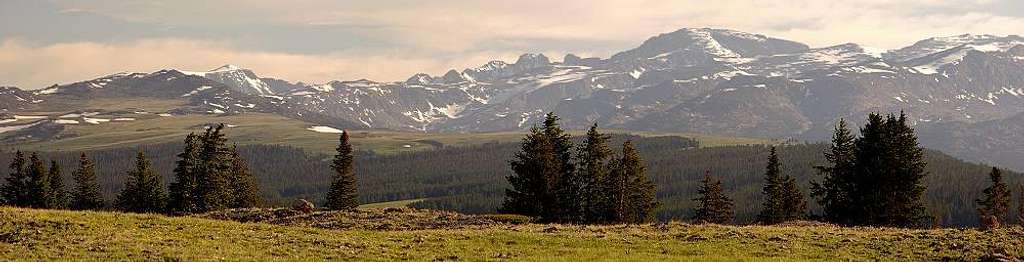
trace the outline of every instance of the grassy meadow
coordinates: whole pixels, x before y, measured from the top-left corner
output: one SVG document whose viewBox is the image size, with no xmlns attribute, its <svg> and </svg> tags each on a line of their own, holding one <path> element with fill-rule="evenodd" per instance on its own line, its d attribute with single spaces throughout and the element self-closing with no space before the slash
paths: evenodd
<svg viewBox="0 0 1024 262">
<path fill-rule="evenodd" d="M 174 217 L 104 212 L 49 211 L 0 207 L 0 261 L 38 260 L 154 260 L 177 261 L 246 260 L 274 261 L 287 260 L 344 260 L 377 261 L 411 260 L 470 261 L 737 261 L 788 260 L 917 261 L 932 260 L 977 261 L 980 256 L 995 252 L 1018 256 L 1024 254 L 1024 229 L 1017 227 L 985 232 L 969 229 L 914 230 L 882 228 L 844 228 L 815 224 L 768 227 L 746 226 L 691 225 L 678 223 L 623 226 L 587 226 L 498 223 L 468 226 L 450 225 L 443 228 L 396 230 L 355 228 L 343 229 L 322 228 L 301 223 L 281 224 L 257 222 L 245 223 L 193 217 Z M 337 218 L 347 214 L 330 214 Z M 301 215 L 287 220 L 302 219 Z"/>
<path fill-rule="evenodd" d="M 161 116 L 153 111 L 143 114 L 137 114 L 129 110 L 116 113 L 109 112 L 89 117 L 103 119 L 130 118 L 132 121 L 112 121 L 93 124 L 82 122 L 78 124 L 68 124 L 54 139 L 18 143 L 10 145 L 19 149 L 33 151 L 68 151 L 72 152 L 127 147 L 181 141 L 189 132 L 199 132 L 206 124 L 223 123 L 229 126 L 227 133 L 232 142 L 242 145 L 251 144 L 269 144 L 286 145 L 304 149 L 312 153 L 333 153 L 337 138 L 337 134 L 315 132 L 308 129 L 316 124 L 272 114 L 252 113 L 232 115 L 197 114 Z M 353 146 L 361 150 L 371 150 L 379 154 L 390 154 L 434 149 L 437 145 L 450 146 L 476 145 L 493 142 L 517 142 L 524 136 L 523 132 L 459 133 L 432 133 L 379 130 L 356 130 L 351 133 Z M 704 146 L 716 146 L 773 143 L 769 140 L 684 133 L 660 133 L 619 130 L 604 130 L 608 133 L 627 133 L 644 136 L 677 136 L 697 139 Z M 35 112 L 22 114 L 28 116 L 46 116 L 57 120 L 68 113 Z M 164 109 L 167 105 L 154 103 L 150 109 Z M 585 130 L 574 130 L 571 134 L 582 135 Z M 138 103 L 129 103 L 128 108 L 139 108 Z M 26 124 L 28 120 L 22 120 L 14 124 Z"/>
</svg>

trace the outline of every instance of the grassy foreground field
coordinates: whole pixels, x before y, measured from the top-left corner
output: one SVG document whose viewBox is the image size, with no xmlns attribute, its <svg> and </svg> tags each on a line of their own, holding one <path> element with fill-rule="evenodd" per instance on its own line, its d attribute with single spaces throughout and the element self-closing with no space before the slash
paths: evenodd
<svg viewBox="0 0 1024 262">
<path fill-rule="evenodd" d="M 272 261 L 277 260 L 428 260 L 603 261 L 681 261 L 806 260 L 876 260 L 913 261 L 945 259 L 975 261 L 981 256 L 998 250 L 1016 257 L 1024 254 L 1024 229 L 1010 228 L 987 232 L 954 229 L 934 230 L 915 230 L 864 228 L 839 228 L 828 226 L 737 227 L 727 226 L 703 226 L 672 223 L 664 225 L 620 226 L 575 226 L 501 223 L 478 225 L 450 225 L 446 228 L 416 229 L 368 229 L 350 225 L 344 229 L 331 229 L 294 222 L 295 218 L 287 218 L 291 223 L 243 223 L 191 217 L 171 217 L 100 212 L 46 211 L 0 207 L 0 260 L 167 260 L 171 261 L 242 260 Z M 343 213 L 319 213 L 321 219 L 347 216 Z M 381 217 L 369 216 L 366 221 L 381 222 Z M 333 224 L 321 221 L 315 225 Z"/>
</svg>

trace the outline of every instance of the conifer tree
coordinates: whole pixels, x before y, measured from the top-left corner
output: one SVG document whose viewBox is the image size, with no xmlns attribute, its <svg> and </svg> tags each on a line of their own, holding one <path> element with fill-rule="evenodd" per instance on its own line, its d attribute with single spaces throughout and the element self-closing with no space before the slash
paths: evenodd
<svg viewBox="0 0 1024 262">
<path fill-rule="evenodd" d="M 765 183 L 762 189 L 764 200 L 762 206 L 762 210 L 758 216 L 758 221 L 764 224 L 776 224 L 785 221 L 785 211 L 783 207 L 783 177 L 781 173 L 781 164 L 778 158 L 775 146 L 771 148 L 765 174 Z"/>
<path fill-rule="evenodd" d="M 913 130 L 908 123 L 905 113 L 901 112 L 899 116 L 891 115 L 887 118 L 886 130 L 891 140 L 887 162 L 894 163 L 890 168 L 892 172 L 887 193 L 891 193 L 882 217 L 883 225 L 889 225 L 905 227 L 914 227 L 922 225 L 928 218 L 922 198 L 926 189 L 922 181 L 927 174 L 925 168 L 927 164 L 924 160 L 924 153 L 918 142 Z"/>
<path fill-rule="evenodd" d="M 552 203 L 543 201 L 550 190 L 548 179 L 553 176 L 548 174 L 554 172 L 558 169 L 551 144 L 540 128 L 535 126 L 530 129 L 530 133 L 522 139 L 520 149 L 509 163 L 513 173 L 506 178 L 512 187 L 505 190 L 505 198 L 498 212 L 536 217 L 544 216 L 544 206 Z"/>
<path fill-rule="evenodd" d="M 638 152 L 633 145 L 631 141 L 626 141 L 623 145 L 623 154 L 618 166 L 625 177 L 627 183 L 625 196 L 624 219 L 622 222 L 638 224 L 650 222 L 654 220 L 654 211 L 658 204 L 656 197 L 656 189 L 654 185 L 646 175 L 646 168 L 644 163 Z"/>
<path fill-rule="evenodd" d="M 27 189 L 28 207 L 37 208 L 48 208 L 51 202 L 51 198 L 48 175 L 44 164 L 37 153 L 33 152 L 29 158 L 29 165 L 27 171 L 28 180 Z"/>
<path fill-rule="evenodd" d="M 629 185 L 629 176 L 623 166 L 622 157 L 611 160 L 609 173 L 603 180 L 601 187 L 604 190 L 601 194 L 605 202 L 601 207 L 605 208 L 601 211 L 604 215 L 606 223 L 625 223 L 628 219 L 628 215 Z"/>
<path fill-rule="evenodd" d="M 1022 226 L 1024 226 L 1024 184 L 1020 184 L 1018 187 L 1018 194 L 1019 192 L 1018 201 L 1017 213 L 1018 217 L 1018 224 Z"/>
<path fill-rule="evenodd" d="M 175 180 L 169 187 L 168 208 L 170 212 L 179 213 L 192 213 L 199 212 L 201 206 L 198 187 L 199 182 L 197 181 L 200 164 L 199 156 L 202 145 L 199 136 L 194 133 L 190 133 L 185 137 L 183 151 L 177 155 L 178 159 L 174 171 Z"/>
<path fill-rule="evenodd" d="M 347 131 L 343 131 L 340 137 L 335 156 L 331 164 L 331 168 L 334 172 L 333 180 L 327 196 L 326 203 L 327 208 L 333 210 L 352 210 L 358 207 L 357 183 L 354 168 L 354 161 L 353 150 L 349 140 L 350 139 Z"/>
<path fill-rule="evenodd" d="M 559 222 L 564 216 L 562 211 L 567 208 L 561 207 L 568 201 L 559 201 L 559 192 L 572 191 L 560 189 L 564 186 L 579 183 L 573 179 L 577 177 L 573 175 L 576 171 L 572 158 L 572 150 L 573 146 L 569 135 L 561 129 L 558 123 L 559 118 L 553 112 L 547 114 L 542 127 L 531 128 L 531 132 L 522 142 L 521 149 L 510 163 L 513 174 L 507 178 L 513 189 L 506 190 L 506 197 L 499 211 L 503 213 L 511 213 L 539 217 L 541 221 L 550 222 Z M 568 199 L 572 194 L 566 194 Z M 576 217 L 577 213 L 569 216 Z"/>
<path fill-rule="evenodd" d="M 248 165 L 239 153 L 236 146 L 233 146 L 231 155 L 232 163 L 230 182 L 232 192 L 233 200 L 228 206 L 232 208 L 246 208 L 255 207 L 261 204 L 262 200 L 259 194 L 259 189 L 257 181 L 249 169 Z"/>
<path fill-rule="evenodd" d="M 781 161 L 779 159 L 776 148 L 772 147 L 770 150 L 768 164 L 766 168 L 765 179 L 766 182 L 763 188 L 764 199 L 763 208 L 758 217 L 759 222 L 766 224 L 775 224 L 783 222 L 801 219 L 804 217 L 806 210 L 806 201 L 802 193 L 798 187 L 794 178 L 788 175 L 782 175 Z"/>
<path fill-rule="evenodd" d="M 867 121 L 861 129 L 861 138 L 856 140 L 856 162 L 854 168 L 855 175 L 853 191 L 849 193 L 851 200 L 851 220 L 858 225 L 881 225 L 886 224 L 885 211 L 892 199 L 890 193 L 895 186 L 890 178 L 894 177 L 892 170 L 896 168 L 897 163 L 892 162 L 890 151 L 892 140 L 887 128 L 887 121 L 883 116 L 877 113 L 870 113 Z"/>
<path fill-rule="evenodd" d="M 49 184 L 48 187 L 49 203 L 47 204 L 47 208 L 56 209 L 62 209 L 67 208 L 68 202 L 68 194 L 63 183 L 63 174 L 56 160 L 52 160 L 47 179 Z"/>
<path fill-rule="evenodd" d="M 830 148 L 823 154 L 829 166 L 819 166 L 815 167 L 824 177 L 822 182 L 811 181 L 811 196 L 816 198 L 823 211 L 822 218 L 828 222 L 847 225 L 852 224 L 852 218 L 855 214 L 853 210 L 853 203 L 850 194 L 854 193 L 854 165 L 856 160 L 855 147 L 855 139 L 844 120 L 840 119 L 835 128 Z"/>
<path fill-rule="evenodd" d="M 611 149 L 607 144 L 610 137 L 597 131 L 596 122 L 588 131 L 584 140 L 580 146 L 577 155 L 578 174 L 584 182 L 580 189 L 580 201 L 583 211 L 584 220 L 589 223 L 600 223 L 609 221 L 607 214 L 604 210 L 608 210 L 610 204 L 607 200 L 604 180 L 608 177 L 609 169 L 609 160 L 613 153 Z"/>
<path fill-rule="evenodd" d="M 228 206 L 232 198 L 229 179 L 231 166 L 231 155 L 230 148 L 227 147 L 227 140 L 223 132 L 224 124 L 220 124 L 214 127 L 208 127 L 205 132 L 199 139 L 201 142 L 198 153 L 198 164 L 196 174 L 196 196 L 198 200 L 197 208 L 199 212 L 204 212 L 224 209 Z"/>
<path fill-rule="evenodd" d="M 4 203 L 8 205 L 23 207 L 28 207 L 28 180 L 26 162 L 25 156 L 21 151 L 17 151 L 14 156 L 9 166 L 10 168 L 10 172 L 6 178 L 6 182 L 0 190 L 2 194 Z"/>
<path fill-rule="evenodd" d="M 580 164 L 579 169 L 565 174 L 558 185 L 556 195 L 560 211 L 559 221 L 565 223 L 583 223 L 591 220 L 591 207 L 596 199 L 590 192 L 595 186 L 596 180 L 603 176 L 606 163 L 609 152 L 599 152 L 602 150 L 609 151 L 606 144 L 607 137 L 597 131 L 597 123 L 590 127 L 584 142 L 578 150 L 576 161 Z"/>
<path fill-rule="evenodd" d="M 912 128 L 907 124 L 905 115 L 896 116 L 891 114 L 885 117 L 873 112 L 861 131 L 862 137 L 855 142 L 856 158 L 854 168 L 853 190 L 848 194 L 851 200 L 849 218 L 853 224 L 910 227 L 921 225 L 926 219 L 925 209 L 921 199 L 925 189 L 921 182 L 926 174 L 924 168 L 926 164 L 923 159 L 923 151 L 918 144 Z"/>
<path fill-rule="evenodd" d="M 993 167 L 989 175 L 992 184 L 990 186 L 983 190 L 983 196 L 975 201 L 979 206 L 978 211 L 983 220 L 985 216 L 993 216 L 998 219 L 1009 222 L 1009 213 L 1012 196 L 1007 184 L 1003 180 L 1001 171 L 997 168 Z"/>
<path fill-rule="evenodd" d="M 806 215 L 807 207 L 806 200 L 803 193 L 797 185 L 796 180 L 791 176 L 787 175 L 783 178 L 782 189 L 782 221 L 790 221 L 804 219 Z"/>
<path fill-rule="evenodd" d="M 575 175 L 576 170 L 572 157 L 573 146 L 570 135 L 563 130 L 558 122 L 560 118 L 553 112 L 549 112 L 545 117 L 542 128 L 544 135 L 551 145 L 555 167 L 551 172 L 546 172 L 549 190 L 544 193 L 543 201 L 553 204 L 543 206 L 544 210 L 542 219 L 548 221 L 558 221 L 571 222 L 579 220 L 583 211 L 576 200 L 580 200 L 574 195 L 580 191 L 574 189 L 584 182 L 581 177 Z"/>
<path fill-rule="evenodd" d="M 151 164 L 142 151 L 139 151 L 136 158 L 136 165 L 134 169 L 128 172 L 128 177 L 126 180 L 124 189 L 119 194 L 115 202 L 115 206 L 121 211 L 138 213 L 156 213 L 164 211 L 166 201 L 159 175 L 152 168 Z"/>
<path fill-rule="evenodd" d="M 80 155 L 79 168 L 73 172 L 73 177 L 75 184 L 74 190 L 72 194 L 71 208 L 75 210 L 94 210 L 103 208 L 105 204 L 97 180 L 94 165 L 88 158 L 84 152 Z"/>
<path fill-rule="evenodd" d="M 709 171 L 707 172 L 698 191 L 699 196 L 693 199 L 697 204 L 694 220 L 700 223 L 707 223 L 724 224 L 733 220 L 733 205 L 732 200 L 727 197 L 723 192 L 721 182 L 712 178 Z"/>
</svg>

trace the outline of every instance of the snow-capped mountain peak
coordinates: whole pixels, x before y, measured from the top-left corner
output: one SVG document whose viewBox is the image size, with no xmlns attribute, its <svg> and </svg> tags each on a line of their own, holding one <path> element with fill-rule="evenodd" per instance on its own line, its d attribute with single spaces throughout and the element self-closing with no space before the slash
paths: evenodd
<svg viewBox="0 0 1024 262">
<path fill-rule="evenodd" d="M 1016 35 L 1005 36 L 964 34 L 962 35 L 942 37 L 935 37 L 919 41 L 911 46 L 891 51 L 886 54 L 886 59 L 901 62 L 906 62 L 963 47 L 982 52 L 998 52 L 1006 51 L 1017 45 L 1024 44 L 1024 38 Z"/>
<path fill-rule="evenodd" d="M 186 71 L 179 71 L 185 74 L 203 77 L 222 83 L 230 87 L 234 90 L 249 94 L 266 95 L 273 95 L 274 93 L 268 84 L 264 81 L 252 71 L 235 65 L 228 64 L 212 70 L 204 72 Z"/>
<path fill-rule="evenodd" d="M 238 66 L 230 64 L 227 64 L 212 70 L 209 71 L 211 72 L 230 71 L 244 70 L 248 70 Z"/>
<path fill-rule="evenodd" d="M 406 80 L 406 84 L 417 85 L 428 85 L 433 83 L 434 81 L 433 77 L 427 74 L 423 73 L 419 73 L 414 75 Z"/>
</svg>

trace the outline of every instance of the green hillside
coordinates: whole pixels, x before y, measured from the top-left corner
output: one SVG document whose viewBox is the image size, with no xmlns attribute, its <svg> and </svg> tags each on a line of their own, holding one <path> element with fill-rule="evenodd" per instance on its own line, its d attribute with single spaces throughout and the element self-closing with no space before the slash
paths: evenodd
<svg viewBox="0 0 1024 262">
<path fill-rule="evenodd" d="M 315 124 L 273 114 L 251 113 L 232 115 L 219 115 L 197 114 L 163 116 L 153 113 L 140 113 L 129 111 L 121 111 L 100 113 L 89 117 L 107 120 L 116 119 L 133 119 L 129 121 L 110 121 L 93 124 L 87 123 L 80 117 L 66 117 L 73 112 L 60 113 L 52 112 L 25 113 L 26 116 L 46 117 L 55 119 L 79 121 L 79 124 L 68 124 L 56 127 L 58 131 L 52 134 L 42 135 L 43 131 L 38 127 L 0 134 L 4 146 L 35 151 L 66 151 L 70 152 L 129 147 L 164 143 L 179 142 L 189 133 L 200 131 L 204 125 L 223 123 L 229 126 L 228 135 L 231 140 L 242 145 L 264 144 L 293 146 L 314 153 L 331 153 L 336 142 L 337 134 L 315 132 L 310 130 Z M 352 132 L 353 144 L 357 148 L 383 154 L 429 150 L 442 146 L 458 146 L 475 145 L 492 142 L 516 142 L 523 136 L 523 132 L 463 133 L 426 133 L 379 130 L 357 130 Z M 694 138 L 704 146 L 742 145 L 771 143 L 764 139 L 733 137 L 686 133 L 658 133 L 609 130 L 613 133 L 631 133 L 642 136 L 674 136 Z M 15 126 L 29 124 L 39 119 L 28 119 L 0 126 Z M 26 135 L 32 135 L 31 138 L 15 139 Z M 581 130 L 574 134 L 582 134 Z"/>
</svg>

